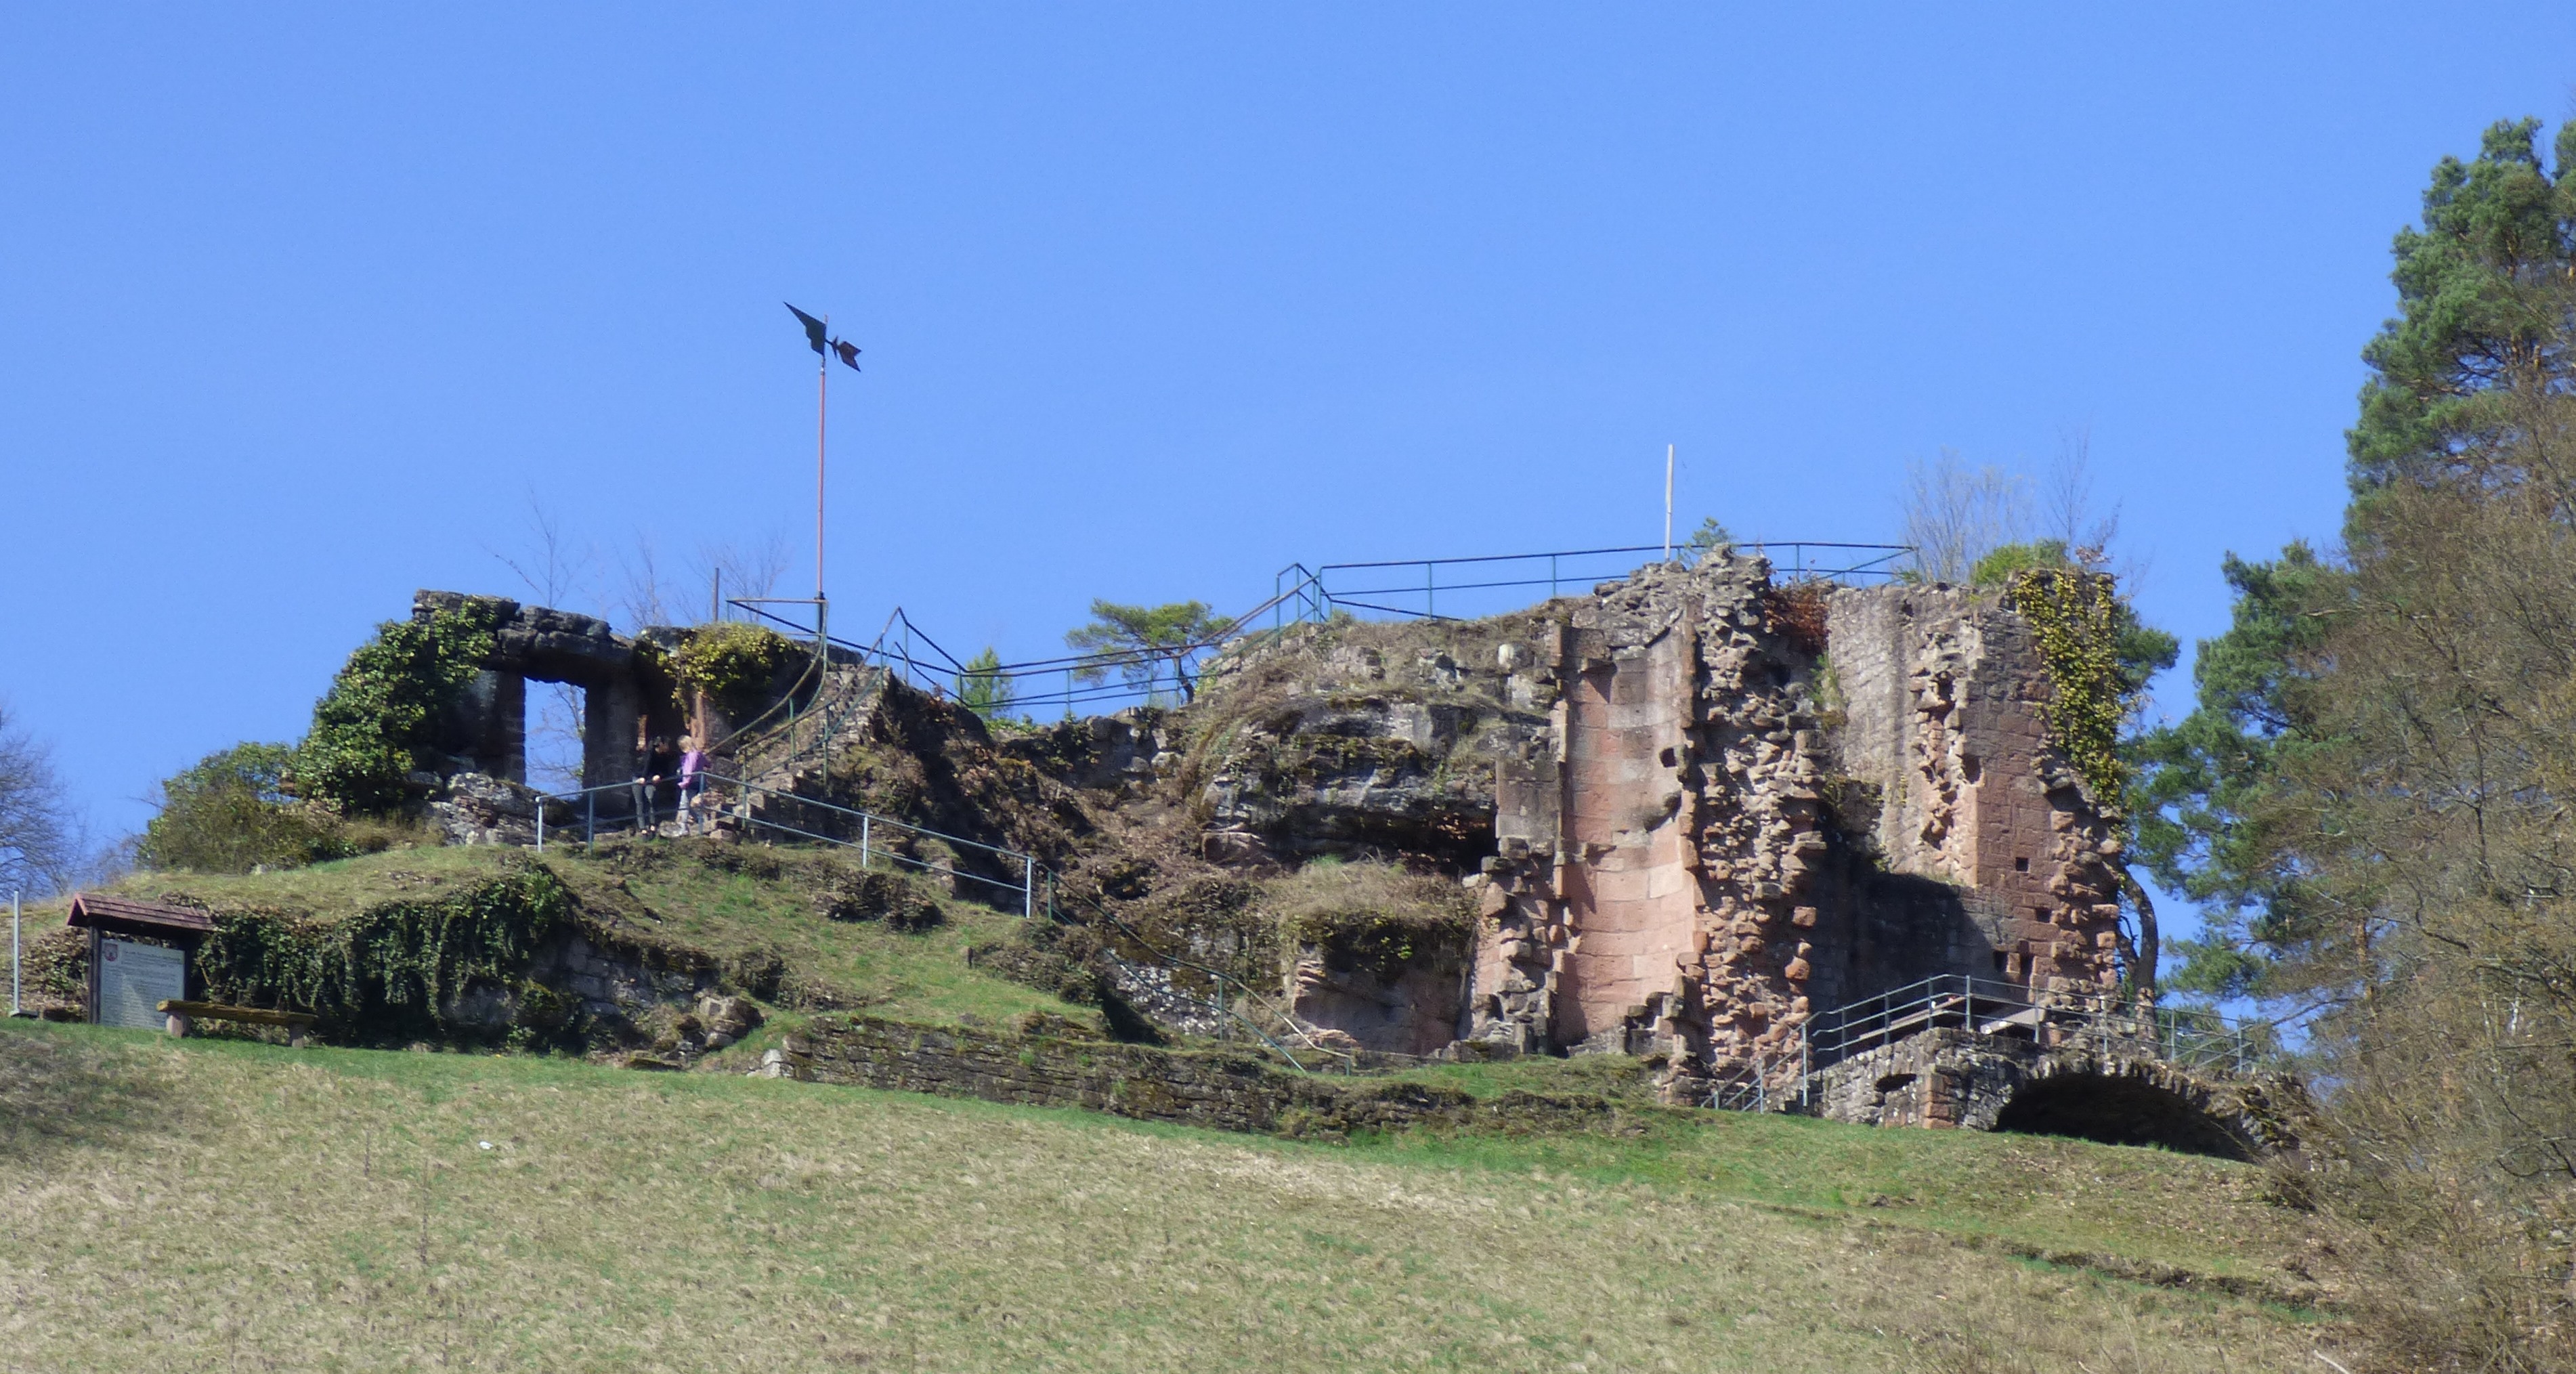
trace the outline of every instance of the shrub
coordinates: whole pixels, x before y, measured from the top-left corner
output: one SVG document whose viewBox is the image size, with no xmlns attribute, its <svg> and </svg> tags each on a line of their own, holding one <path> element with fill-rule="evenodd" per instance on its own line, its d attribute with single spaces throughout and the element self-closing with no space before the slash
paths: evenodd
<svg viewBox="0 0 2576 1374">
<path fill-rule="evenodd" d="M 1822 579 L 1803 579 L 1765 590 L 1763 607 L 1768 627 L 1802 652 L 1821 655 L 1827 647 L 1830 601 L 1833 585 Z"/>
<path fill-rule="evenodd" d="M 774 631 L 755 624 L 728 621 L 697 627 L 671 658 L 671 672 L 684 691 L 700 691 L 730 714 L 737 715 L 758 704 L 781 668 L 791 661 L 798 647 Z"/>
<path fill-rule="evenodd" d="M 963 670 L 954 678 L 954 692 L 958 702 L 988 722 L 1007 714 L 1016 703 L 1016 689 L 1012 681 L 1000 674 L 1001 663 L 995 650 L 989 646 L 963 664 Z"/>
<path fill-rule="evenodd" d="M 491 653 L 500 610 L 496 603 L 470 599 L 425 619 L 380 624 L 375 637 L 353 653 L 315 708 L 312 728 L 285 766 L 285 786 L 307 800 L 325 803 L 349 815 L 388 812 L 401 800 L 404 780 L 433 753 L 440 719 Z"/>
<path fill-rule="evenodd" d="M 1999 546 L 1976 560 L 1969 576 L 1970 586 L 1985 588 L 2007 586 L 2019 574 L 2036 569 L 2072 569 L 2077 567 L 2064 540 L 2044 539 Z"/>
<path fill-rule="evenodd" d="M 241 874 L 257 867 L 282 868 L 379 851 L 403 844 L 435 840 L 412 826 L 376 817 L 346 818 L 318 803 L 299 800 L 285 791 L 285 775 L 296 753 L 292 746 L 246 742 L 210 755 L 159 785 L 159 812 L 147 825 L 135 857 L 143 868 Z"/>
</svg>

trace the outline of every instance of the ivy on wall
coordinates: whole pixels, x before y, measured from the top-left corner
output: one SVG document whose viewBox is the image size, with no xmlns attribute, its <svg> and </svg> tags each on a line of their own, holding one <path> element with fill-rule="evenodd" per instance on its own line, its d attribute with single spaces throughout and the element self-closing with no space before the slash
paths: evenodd
<svg viewBox="0 0 2576 1374">
<path fill-rule="evenodd" d="M 474 981 L 513 985 L 539 946 L 571 912 L 571 896 L 553 874 L 533 863 L 517 862 L 495 879 L 444 892 L 383 902 L 346 919 L 321 921 L 265 910 L 220 913 L 197 958 L 213 1000 L 246 1005 L 286 1007 L 318 1013 L 332 1029 L 362 1027 L 378 1034 L 444 1033 L 447 1008 Z"/>
<path fill-rule="evenodd" d="M 2005 602 L 2032 626 L 2036 646 L 2053 691 L 2043 711 L 2051 743 L 2070 760 L 2099 803 L 2115 804 L 2126 795 L 2127 768 L 2118 751 L 2119 731 L 2136 688 L 2122 658 L 2122 634 L 2133 618 L 2119 596 L 2113 576 L 2073 568 L 2041 566 L 2012 572 L 2005 586 Z"/>
<path fill-rule="evenodd" d="M 491 654 L 500 613 L 497 603 L 470 600 L 421 620 L 387 622 L 351 656 L 315 708 L 312 728 L 288 765 L 288 780 L 299 795 L 356 814 L 384 813 L 400 802 L 405 777 L 422 765 L 422 756 L 433 748 L 438 721 Z"/>
<path fill-rule="evenodd" d="M 684 691 L 699 691 L 731 713 L 756 705 L 780 669 L 789 662 L 798 647 L 765 626 L 733 621 L 698 627 L 672 656 L 668 670 Z"/>
</svg>

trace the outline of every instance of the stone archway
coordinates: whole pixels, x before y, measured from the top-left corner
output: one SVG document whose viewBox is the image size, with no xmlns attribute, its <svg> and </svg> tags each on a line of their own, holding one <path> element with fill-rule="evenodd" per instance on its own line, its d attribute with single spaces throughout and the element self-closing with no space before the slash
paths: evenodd
<svg viewBox="0 0 2576 1374">
<path fill-rule="evenodd" d="M 2260 1150 L 2256 1142 L 2248 1138 L 2243 1126 L 2210 1109 L 2210 1104 L 2146 1078 L 2118 1073 L 2070 1072 L 2026 1083 L 2003 1104 L 1989 1130 L 2070 1137 L 2110 1144 L 2161 1147 L 2177 1151 L 2251 1161 Z"/>
<path fill-rule="evenodd" d="M 2151 1146 L 2246 1161 L 2298 1148 L 2295 1137 L 2272 1108 L 2271 1095 L 2253 1080 L 2203 1078 L 2157 1058 L 2082 1048 L 2060 1048 L 2010 1056 L 2016 1071 L 1994 1075 L 1990 1090 L 1962 1116 L 1961 1125 L 1993 1131 L 2065 1136 L 2112 1144 Z"/>
<path fill-rule="evenodd" d="M 604 787 L 632 780 L 643 766 L 639 740 L 652 735 L 676 736 L 685 727 L 657 657 L 638 655 L 636 640 L 615 635 L 607 623 L 596 618 L 498 598 L 425 590 L 415 594 L 413 616 L 418 620 L 473 600 L 495 611 L 494 648 L 477 675 L 450 706 L 442 725 L 443 745 L 475 771 L 503 781 L 524 784 L 526 777 L 524 719 L 527 682 L 566 682 L 582 689 L 583 786 Z M 626 804 L 613 792 L 603 799 L 602 810 Z"/>
<path fill-rule="evenodd" d="M 1871 1124 L 1947 1127 L 2069 1136 L 2117 1144 L 2148 1145 L 2243 1160 L 2296 1152 L 2304 1096 L 2293 1081 L 2268 1077 L 2204 1078 L 2148 1055 L 2124 1053 L 2116 1041 L 2104 1050 L 2076 1046 L 2044 1047 L 2029 1041 L 1950 1028 L 1928 1031 L 1838 1063 L 1819 1074 L 1816 1110 L 1827 1118 Z"/>
</svg>

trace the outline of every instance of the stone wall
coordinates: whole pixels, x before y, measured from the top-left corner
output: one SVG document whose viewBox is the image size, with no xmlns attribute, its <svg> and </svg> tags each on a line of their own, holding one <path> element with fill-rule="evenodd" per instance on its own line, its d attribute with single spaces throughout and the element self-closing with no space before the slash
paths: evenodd
<svg viewBox="0 0 2576 1374">
<path fill-rule="evenodd" d="M 2153 1145 L 2242 1159 L 2295 1152 L 2299 1148 L 2298 1119 L 2307 1099 L 2295 1083 L 2284 1079 L 2204 1079 L 2115 1038 L 2044 1046 L 2034 1040 L 1937 1028 L 1835 1064 L 1819 1075 L 1814 1110 L 1826 1118 L 1863 1124 L 1989 1130 L 2018 1129 L 2129 1144 Z"/>
<path fill-rule="evenodd" d="M 1334 941 L 1301 942 L 1294 953 L 1286 985 L 1291 1010 L 1304 1024 L 1348 1038 L 1339 1047 L 1412 1057 L 1429 1056 L 1457 1040 L 1466 989 L 1464 951 L 1454 942 L 1426 939 L 1414 958 L 1391 969 Z"/>
<path fill-rule="evenodd" d="M 1620 1050 L 1668 1061 L 1680 1095 L 1754 1064 L 1789 1063 L 1811 1014 L 1937 974 L 1968 974 L 2046 989 L 2095 992 L 2116 981 L 2115 825 L 2046 742 L 2047 681 L 2024 622 L 1990 595 L 1943 587 L 1776 588 L 1762 559 L 1717 555 L 1690 569 L 1665 563 L 1527 612 L 1471 623 L 1310 627 L 1216 665 L 1191 712 L 1212 743 L 1199 802 L 1209 819 L 1202 852 L 1215 861 L 1259 866 L 1360 849 L 1454 870 L 1479 901 L 1461 1037 L 1521 1052 Z"/>
<path fill-rule="evenodd" d="M 1456 1090 L 1406 1082 L 1335 1080 L 1291 1072 L 1249 1055 L 1175 1052 L 1148 1046 L 891 1022 L 866 1016 L 820 1016 L 786 1038 L 783 1048 L 788 1075 L 801 1080 L 972 1098 L 1005 1103 L 1102 1111 L 1138 1119 L 1250 1133 L 1332 1138 L 1358 1131 L 1422 1126 L 1623 1129 L 1634 1115 L 1602 1099 L 1549 1097 L 1515 1092 L 1480 1101 Z"/>
<path fill-rule="evenodd" d="M 415 593 L 412 617 L 419 619 L 472 602 L 497 611 L 493 652 L 442 722 L 443 743 L 458 759 L 453 772 L 474 772 L 507 783 L 525 784 L 524 721 L 526 681 L 567 682 L 583 688 L 584 786 L 631 781 L 640 763 L 639 739 L 652 735 L 678 736 L 686 727 L 655 656 L 637 654 L 635 641 L 614 634 L 605 620 L 500 598 L 425 590 Z"/>
<path fill-rule="evenodd" d="M 1986 948 L 1959 939 L 1940 967 L 1916 962 L 1914 977 L 1963 972 L 2049 990 L 2095 993 L 2117 984 L 2117 823 L 2047 743 L 2045 710 L 2052 690 L 2023 620 L 1990 594 L 1949 587 L 1895 586 L 1837 591 L 1829 605 L 1830 681 L 1842 719 L 1830 733 L 1832 771 L 1856 794 L 1875 798 L 1861 828 L 1880 868 L 1952 886 Z M 1896 970 L 1853 978 L 1849 998 L 1875 993 Z"/>
</svg>

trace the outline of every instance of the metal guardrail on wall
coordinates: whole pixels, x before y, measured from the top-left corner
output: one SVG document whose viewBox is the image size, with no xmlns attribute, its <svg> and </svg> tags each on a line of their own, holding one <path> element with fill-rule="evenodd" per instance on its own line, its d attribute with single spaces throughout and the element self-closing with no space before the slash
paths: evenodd
<svg viewBox="0 0 2576 1374">
<path fill-rule="evenodd" d="M 898 675 L 916 688 L 945 693 L 977 682 L 1006 690 L 1017 708 L 1060 705 L 1070 715 L 1077 707 L 1187 696 L 1198 660 L 1247 632 L 1327 621 L 1336 617 L 1454 620 L 1499 614 L 1566 594 L 1630 575 L 1642 565 L 1674 557 L 1697 559 L 1706 551 L 1658 544 L 1530 553 L 1286 566 L 1275 575 L 1272 595 L 1239 614 L 1219 619 L 1213 632 L 1188 642 L 1150 648 L 1058 656 L 990 666 L 968 666 L 897 606 L 873 643 L 842 640 L 764 608 L 771 604 L 811 604 L 791 599 L 738 598 L 727 603 L 748 614 Z M 1844 542 L 1751 540 L 1732 543 L 1734 551 L 1766 557 L 1785 581 L 1880 582 L 1895 577 L 1911 546 Z"/>
<path fill-rule="evenodd" d="M 1811 1072 L 1934 1028 L 1961 1028 L 1989 1035 L 2024 1035 L 2048 1044 L 2097 1043 L 2103 1047 L 2148 1052 L 2179 1067 L 2225 1073 L 2249 1072 L 2272 1054 L 2276 1043 L 2267 1022 L 2234 1022 L 2215 1012 L 2194 1008 L 2166 1007 L 2105 995 L 2033 991 L 2020 985 L 1962 975 L 1941 975 L 1858 1001 L 1819 1016 L 1806 1030 Z"/>
<path fill-rule="evenodd" d="M 1467 619 L 1502 613 L 1527 606 L 1542 587 L 1547 600 L 1630 575 L 1640 566 L 1678 555 L 1694 561 L 1705 551 L 1652 545 L 1521 554 L 1324 564 L 1309 571 L 1301 563 L 1282 570 L 1275 584 L 1274 603 L 1292 592 L 1304 619 L 1320 621 L 1341 610 L 1415 619 Z M 1913 551 L 1910 546 L 1809 541 L 1747 541 L 1731 545 L 1736 552 L 1763 556 L 1773 563 L 1775 576 L 1788 580 L 1883 581 L 1896 576 L 1898 562 Z"/>
<path fill-rule="evenodd" d="M 1960 1029 L 1983 1035 L 2017 1036 L 2051 1047 L 2090 1047 L 2103 1056 L 2119 1053 L 2146 1055 L 2191 1072 L 2238 1075 L 2257 1071 L 2279 1055 L 2278 1035 L 2268 1021 L 2237 1021 L 2205 1009 L 2161 1006 L 2110 996 L 2039 992 L 2020 985 L 1962 975 L 1940 975 L 1859 1000 L 1820 1015 L 1803 1027 L 1794 1044 L 1725 1068 L 1712 1077 L 1704 1105 L 1727 1110 L 1762 1111 L 1811 1106 L 1816 1079 L 1834 1065 L 1935 1029 Z"/>
<path fill-rule="evenodd" d="M 872 813 L 707 772 L 707 782 L 736 791 L 728 814 L 739 823 L 799 840 L 858 850 L 861 869 L 873 868 L 877 859 L 1019 894 L 1023 919 L 1043 914 L 1059 922 L 1074 919 L 1057 910 L 1055 875 L 1029 854 L 933 830 Z M 1204 963 L 1155 949 L 1145 936 L 1096 903 L 1082 902 L 1101 920 L 1125 934 L 1172 967 L 1187 967 L 1209 978 L 1216 988 L 1212 999 L 1188 998 L 1211 1011 L 1223 1027 L 1238 1025 L 1300 1072 L 1317 1073 L 1319 1064 L 1351 1073 L 1355 1058 L 1318 1042 L 1290 1013 L 1276 1007 L 1240 979 Z M 640 781 L 537 794 L 535 849 L 542 854 L 546 846 L 549 803 L 565 803 L 568 816 L 577 814 L 582 843 L 592 845 L 601 834 L 642 834 L 658 824 L 662 815 L 651 785 Z M 992 854 L 1007 868 L 1016 860 L 1021 876 L 1016 883 L 906 855 L 882 842 L 882 837 L 910 835 Z M 753 814 L 749 798 L 763 794 L 815 808 L 840 821 L 843 831 L 856 821 L 857 838 L 791 825 Z M 1276 1028 L 1303 1042 L 1314 1063 L 1301 1057 L 1271 1031 Z M 603 818 L 597 803 L 603 794 L 625 804 Z M 1253 1009 L 1268 1013 L 1274 1025 L 1266 1028 Z M 569 820 L 560 823 L 567 832 L 577 823 Z"/>
<path fill-rule="evenodd" d="M 1053 873 L 1039 865 L 1033 855 L 921 827 L 883 816 L 710 772 L 701 775 L 709 783 L 735 792 L 730 807 L 720 802 L 718 809 L 739 823 L 796 838 L 858 850 L 862 869 L 871 868 L 880 855 L 898 868 L 906 866 L 959 881 L 972 882 L 1019 895 L 1023 918 L 1052 908 Z M 543 853 L 547 836 L 548 802 L 579 803 L 579 825 L 584 844 L 594 844 L 599 834 L 643 833 L 664 819 L 652 785 L 640 782 L 605 785 L 568 792 L 538 794 L 534 848 Z M 996 856 L 1005 868 L 1018 868 L 1016 880 L 998 878 L 904 854 L 886 842 L 902 837 L 926 838 Z M 856 837 L 791 825 L 753 814 L 751 800 L 755 795 L 790 801 L 826 814 L 825 827 L 837 820 L 845 830 L 855 821 Z M 605 793 L 630 804 L 611 810 L 604 830 L 596 801 Z M 674 803 L 669 818 L 678 820 L 684 808 Z"/>
</svg>

